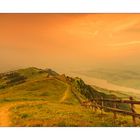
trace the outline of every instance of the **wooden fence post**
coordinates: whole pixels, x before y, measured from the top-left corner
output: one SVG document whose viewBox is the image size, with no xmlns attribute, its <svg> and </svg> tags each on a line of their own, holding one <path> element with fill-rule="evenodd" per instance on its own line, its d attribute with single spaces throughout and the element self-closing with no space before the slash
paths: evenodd
<svg viewBox="0 0 140 140">
<path fill-rule="evenodd" d="M 114 110 L 113 114 L 114 114 L 113 118 L 114 122 L 115 125 L 115 121 L 117 118 L 117 114 Z M 113 108 L 115 108 L 116 110 L 117 106 L 115 101 L 113 104 Z"/>
<path fill-rule="evenodd" d="M 103 114 L 103 108 L 104 104 L 103 97 L 101 97 L 101 114 Z"/>
<path fill-rule="evenodd" d="M 131 103 L 131 110 L 135 115 L 136 111 L 135 113 L 135 107 L 133 103 Z M 136 119 L 134 115 L 132 115 L 133 125 L 136 126 Z M 133 97 L 128 98 L 132 101 L 133 101 Z"/>
</svg>

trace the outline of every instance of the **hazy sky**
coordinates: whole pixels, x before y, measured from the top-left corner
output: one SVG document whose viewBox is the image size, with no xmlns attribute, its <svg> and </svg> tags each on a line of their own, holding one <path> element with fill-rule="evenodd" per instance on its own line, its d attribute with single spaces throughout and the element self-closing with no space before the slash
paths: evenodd
<svg viewBox="0 0 140 140">
<path fill-rule="evenodd" d="M 24 67 L 34 66 L 43 68 L 48 67 L 58 70 L 62 71 L 66 69 L 81 69 L 92 68 L 97 66 L 116 65 L 120 66 L 123 65 L 133 65 L 140 66 L 140 14 L 0 14 L 0 71 L 9 70 Z"/>
</svg>

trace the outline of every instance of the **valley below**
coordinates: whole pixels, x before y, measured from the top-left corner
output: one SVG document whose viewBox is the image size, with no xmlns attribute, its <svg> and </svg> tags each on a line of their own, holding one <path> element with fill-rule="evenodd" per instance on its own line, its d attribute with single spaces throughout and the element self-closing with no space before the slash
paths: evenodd
<svg viewBox="0 0 140 140">
<path fill-rule="evenodd" d="M 133 88 L 129 87 L 122 86 L 115 84 L 112 83 L 104 79 L 97 78 L 92 76 L 88 76 L 85 74 L 80 74 L 76 72 L 70 72 L 67 74 L 73 77 L 77 77 L 76 76 L 81 78 L 88 84 L 94 86 L 92 87 L 97 87 L 108 90 L 111 90 L 115 92 L 123 92 L 121 93 L 125 94 L 129 96 L 133 96 L 137 98 L 138 99 L 140 99 L 140 90 L 138 89 Z"/>
</svg>

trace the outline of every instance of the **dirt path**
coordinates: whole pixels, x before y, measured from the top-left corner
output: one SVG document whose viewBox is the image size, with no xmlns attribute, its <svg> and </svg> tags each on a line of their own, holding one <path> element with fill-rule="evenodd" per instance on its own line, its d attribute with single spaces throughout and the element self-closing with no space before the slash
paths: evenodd
<svg viewBox="0 0 140 140">
<path fill-rule="evenodd" d="M 35 104 L 48 103 L 45 101 L 26 101 L 22 102 L 12 102 L 4 104 L 0 107 L 0 127 L 6 127 L 11 126 L 11 121 L 10 116 L 11 112 L 9 110 L 13 107 L 20 105 L 22 105 L 27 104 L 25 105 L 30 104 Z"/>
<path fill-rule="evenodd" d="M 69 98 L 70 98 L 71 90 L 71 86 L 69 85 L 67 85 L 67 87 L 64 93 L 62 99 L 61 97 L 60 102 L 63 102 Z"/>
</svg>

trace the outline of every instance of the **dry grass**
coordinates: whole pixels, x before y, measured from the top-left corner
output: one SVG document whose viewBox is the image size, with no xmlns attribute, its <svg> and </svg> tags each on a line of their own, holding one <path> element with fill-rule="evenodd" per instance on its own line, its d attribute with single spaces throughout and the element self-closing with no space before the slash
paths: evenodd
<svg viewBox="0 0 140 140">
<path fill-rule="evenodd" d="M 101 115 L 100 112 L 94 113 L 94 112 L 79 105 L 70 105 L 58 103 L 51 103 L 43 104 L 44 103 L 36 105 L 32 104 L 28 105 L 23 105 L 17 106 L 11 109 L 12 113 L 11 118 L 13 124 L 11 125 L 14 126 L 30 126 L 28 127 L 37 126 L 44 126 L 42 127 L 51 126 L 56 126 L 60 127 L 69 126 L 75 126 L 75 127 L 79 126 L 83 127 L 84 126 L 89 126 L 87 127 L 96 126 L 132 126 L 132 122 L 131 117 L 128 117 L 119 115 L 117 119 L 115 125 L 114 123 L 112 117 L 113 119 L 113 115 L 112 113 L 108 113 Z"/>
</svg>

